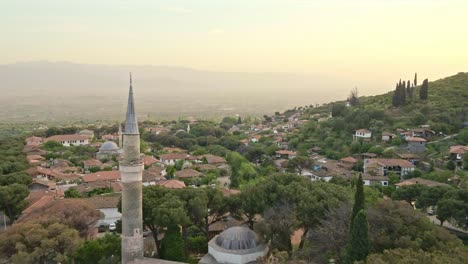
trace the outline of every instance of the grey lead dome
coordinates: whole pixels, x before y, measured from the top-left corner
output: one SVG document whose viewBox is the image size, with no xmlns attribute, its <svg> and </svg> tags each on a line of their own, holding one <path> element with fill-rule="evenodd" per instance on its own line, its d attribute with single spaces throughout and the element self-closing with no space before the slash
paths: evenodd
<svg viewBox="0 0 468 264">
<path fill-rule="evenodd" d="M 119 149 L 119 148 L 116 143 L 111 141 L 106 141 L 108 142 L 103 143 L 100 148 L 99 150 L 102 151 L 114 151 Z"/>
<path fill-rule="evenodd" d="M 241 227 L 232 227 L 224 231 L 218 235 L 215 241 L 216 245 L 222 248 L 229 250 L 240 250 L 253 249 L 260 245 L 258 237 L 255 232 L 246 227 Z"/>
</svg>

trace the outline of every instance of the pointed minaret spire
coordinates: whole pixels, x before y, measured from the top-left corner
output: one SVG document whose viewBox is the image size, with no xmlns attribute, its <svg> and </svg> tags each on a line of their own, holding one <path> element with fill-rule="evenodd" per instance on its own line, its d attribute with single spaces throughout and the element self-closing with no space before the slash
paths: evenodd
<svg viewBox="0 0 468 264">
<path fill-rule="evenodd" d="M 132 82 L 132 77 L 130 72 L 130 83 L 128 101 L 125 126 L 124 134 L 139 134 L 137 118 L 136 116 L 135 109 L 133 93 Z"/>
</svg>

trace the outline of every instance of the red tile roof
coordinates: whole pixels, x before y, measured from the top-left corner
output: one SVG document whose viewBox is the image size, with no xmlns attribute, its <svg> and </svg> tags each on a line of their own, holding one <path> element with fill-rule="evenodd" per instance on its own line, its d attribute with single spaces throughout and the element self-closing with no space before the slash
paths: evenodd
<svg viewBox="0 0 468 264">
<path fill-rule="evenodd" d="M 467 152 L 468 152 L 468 146 L 458 145 L 454 146 L 452 146 L 450 147 L 450 151 L 448 151 L 452 154 L 463 154 Z"/>
<path fill-rule="evenodd" d="M 201 160 L 204 156 L 207 160 L 208 164 L 221 163 L 227 163 L 227 161 L 222 157 L 214 155 L 208 154 L 207 154 L 200 156 L 200 158 Z"/>
<path fill-rule="evenodd" d="M 367 129 L 359 129 L 354 132 L 366 133 L 370 133 L 372 132 Z"/>
<path fill-rule="evenodd" d="M 81 140 L 88 140 L 88 137 L 82 135 L 76 134 L 70 134 L 66 135 L 56 135 L 49 137 L 44 140 L 45 142 L 50 141 L 64 141 Z"/>
<path fill-rule="evenodd" d="M 404 186 L 416 184 L 419 184 L 431 187 L 436 186 L 448 186 L 447 184 L 434 181 L 421 178 L 413 178 L 394 184 L 397 186 Z"/>
<path fill-rule="evenodd" d="M 171 153 L 167 154 L 163 154 L 159 156 L 161 160 L 183 160 L 191 157 L 191 156 L 185 153 Z"/>
<path fill-rule="evenodd" d="M 186 186 L 184 182 L 182 181 L 172 179 L 170 180 L 165 180 L 157 182 L 156 184 L 162 186 L 167 187 L 165 188 L 178 189 L 185 188 Z"/>
<path fill-rule="evenodd" d="M 199 172 L 191 169 L 183 169 L 185 170 L 177 171 L 174 175 L 178 178 L 190 178 L 197 177 L 203 174 Z"/>
<path fill-rule="evenodd" d="M 406 140 L 409 142 L 425 142 L 427 141 L 423 138 L 417 137 L 408 137 Z"/>
<path fill-rule="evenodd" d="M 98 172 L 90 174 L 84 174 L 82 177 L 84 182 L 103 181 L 115 181 L 120 180 L 120 171 L 102 171 Z"/>
<path fill-rule="evenodd" d="M 295 156 L 296 154 L 297 153 L 292 151 L 286 150 L 279 150 L 275 152 L 276 154 L 285 155 L 291 155 Z"/>
<path fill-rule="evenodd" d="M 356 163 L 357 161 L 355 158 L 351 157 L 346 157 L 339 160 L 346 163 Z"/>
<path fill-rule="evenodd" d="M 145 155 L 144 158 L 144 165 L 146 166 L 150 166 L 155 163 L 160 162 L 159 160 L 152 156 Z"/>
<path fill-rule="evenodd" d="M 89 167 L 100 167 L 104 164 L 102 162 L 96 159 L 88 159 L 90 160 L 86 160 L 83 162 L 84 166 Z"/>
<path fill-rule="evenodd" d="M 414 165 L 410 162 L 406 160 L 402 159 L 382 159 L 379 158 L 375 159 L 370 159 L 365 161 L 369 162 L 366 164 L 377 163 L 378 163 L 384 166 L 389 166 L 410 167 L 414 167 Z"/>
</svg>

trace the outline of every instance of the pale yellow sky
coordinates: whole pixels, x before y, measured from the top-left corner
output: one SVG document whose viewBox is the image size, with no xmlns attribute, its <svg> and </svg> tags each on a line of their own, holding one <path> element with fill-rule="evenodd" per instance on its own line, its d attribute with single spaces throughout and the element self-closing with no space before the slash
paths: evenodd
<svg viewBox="0 0 468 264">
<path fill-rule="evenodd" d="M 427 0 L 322 1 L 276 0 L 238 0 L 234 1 L 204 0 L 190 1 L 174 0 L 170 1 L 88 0 L 75 1 L 57 0 L 0 1 L 0 28 L 1 36 L 0 64 L 37 60 L 68 61 L 81 63 L 114 64 L 142 64 L 178 66 L 220 71 L 263 72 L 289 72 L 305 74 L 320 74 L 344 77 L 365 82 L 393 83 L 400 78 L 411 79 L 416 70 L 422 78 L 434 79 L 468 70 L 468 1 L 449 0 L 445 1 Z"/>
</svg>

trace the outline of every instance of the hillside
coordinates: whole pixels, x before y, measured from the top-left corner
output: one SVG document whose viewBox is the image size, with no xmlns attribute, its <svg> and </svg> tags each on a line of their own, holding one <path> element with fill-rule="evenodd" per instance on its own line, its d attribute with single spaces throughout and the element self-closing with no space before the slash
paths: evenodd
<svg viewBox="0 0 468 264">
<path fill-rule="evenodd" d="M 393 91 L 381 95 L 364 97 L 359 97 L 359 105 L 350 108 L 348 113 L 362 114 L 361 118 L 357 118 L 359 122 L 347 122 L 348 131 L 365 127 L 371 125 L 369 121 L 376 120 L 384 121 L 382 128 L 389 129 L 403 128 L 404 129 L 425 124 L 430 125 L 433 130 L 447 134 L 455 133 L 462 127 L 462 123 L 468 120 L 468 73 L 458 73 L 456 75 L 429 82 L 429 90 L 428 100 L 420 100 L 419 97 L 420 86 L 417 86 L 414 94 L 414 98 L 409 100 L 403 107 L 396 107 L 392 106 L 392 101 Z M 329 113 L 332 109 L 333 105 L 346 103 L 343 101 L 338 101 L 313 109 L 309 109 L 308 113 L 312 114 L 319 113 Z M 338 116 L 346 119 L 346 113 Z M 347 121 L 353 121 L 348 116 Z"/>
</svg>

